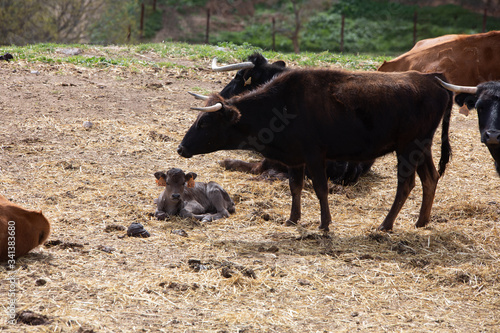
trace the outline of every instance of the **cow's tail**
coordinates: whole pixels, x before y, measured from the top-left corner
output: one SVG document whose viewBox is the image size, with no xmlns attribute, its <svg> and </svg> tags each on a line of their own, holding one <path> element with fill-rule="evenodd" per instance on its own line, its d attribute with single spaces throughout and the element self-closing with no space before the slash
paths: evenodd
<svg viewBox="0 0 500 333">
<path fill-rule="evenodd" d="M 449 101 L 442 120 L 441 146 L 441 155 L 439 163 L 439 168 L 438 172 L 440 177 L 445 173 L 446 166 L 450 159 L 452 154 L 452 151 L 449 139 L 449 130 L 451 114 L 452 109 L 453 105 L 453 94 L 448 91 Z"/>
</svg>

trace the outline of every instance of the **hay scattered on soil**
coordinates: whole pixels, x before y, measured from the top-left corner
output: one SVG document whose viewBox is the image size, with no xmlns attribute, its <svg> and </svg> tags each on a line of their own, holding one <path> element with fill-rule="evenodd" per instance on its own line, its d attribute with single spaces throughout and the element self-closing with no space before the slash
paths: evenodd
<svg viewBox="0 0 500 333">
<path fill-rule="evenodd" d="M 486 148 L 480 144 L 475 113 L 467 118 L 454 111 L 450 130 L 454 157 L 438 186 L 430 227 L 414 230 L 421 201 L 421 188 L 419 182 L 395 222 L 394 234 L 380 233 L 375 230 L 390 208 L 395 192 L 395 158 L 392 154 L 378 160 L 370 173 L 351 188 L 335 187 L 329 198 L 334 222 L 327 238 L 317 231 L 320 208 L 309 181 L 303 193 L 303 219 L 298 227 L 284 227 L 291 203 L 287 181 L 258 182 L 250 175 L 222 170 L 217 161 L 227 158 L 259 159 L 254 153 L 220 152 L 183 160 L 174 150 L 196 116 L 188 107 L 197 103 L 185 91 L 219 91 L 232 74 L 201 71 L 208 63 L 191 63 L 188 69 L 133 70 L 117 67 L 91 69 L 68 65 L 15 62 L 1 64 L 0 180 L 2 195 L 27 208 L 42 209 L 54 228 L 47 244 L 17 261 L 17 311 L 32 311 L 51 320 L 38 326 L 0 324 L 0 330 L 11 332 L 136 332 L 320 332 L 382 331 L 445 332 L 497 331 L 499 326 L 500 286 L 499 238 L 500 182 Z M 232 217 L 205 224 L 178 218 L 162 221 L 153 219 L 154 201 L 161 189 L 155 186 L 153 172 L 174 167 L 197 172 L 199 181 L 216 180 L 234 197 L 237 212 Z M 142 224 L 152 236 L 148 238 L 126 237 L 126 229 L 133 221 Z M 5 281 L 9 272 L 1 265 L 0 280 Z M 0 294 L 6 295 L 6 283 L 1 283 Z M 83 127 L 85 121 L 93 122 L 90 128 Z M 187 236 L 174 231 L 183 229 Z M 440 157 L 436 148 L 435 161 Z"/>
</svg>

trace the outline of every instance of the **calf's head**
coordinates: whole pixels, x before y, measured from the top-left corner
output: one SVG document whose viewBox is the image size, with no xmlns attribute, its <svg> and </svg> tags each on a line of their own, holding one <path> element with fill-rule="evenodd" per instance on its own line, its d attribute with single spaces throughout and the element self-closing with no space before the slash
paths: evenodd
<svg viewBox="0 0 500 333">
<path fill-rule="evenodd" d="M 172 168 L 165 173 L 163 172 L 156 172 L 154 175 L 157 180 L 158 186 L 165 186 L 166 199 L 170 200 L 177 201 L 181 200 L 185 189 L 185 184 L 194 181 L 198 175 L 194 172 L 190 172 L 186 174 L 180 169 L 176 168 Z"/>
</svg>

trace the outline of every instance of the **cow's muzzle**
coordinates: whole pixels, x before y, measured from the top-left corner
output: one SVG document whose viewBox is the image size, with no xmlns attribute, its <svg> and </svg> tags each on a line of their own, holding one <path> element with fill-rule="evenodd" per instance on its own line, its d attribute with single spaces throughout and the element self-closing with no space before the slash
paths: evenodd
<svg viewBox="0 0 500 333">
<path fill-rule="evenodd" d="M 500 131 L 498 130 L 486 130 L 483 134 L 481 142 L 489 146 L 492 145 L 499 145 L 500 143 Z"/>
<path fill-rule="evenodd" d="M 193 156 L 183 145 L 179 145 L 177 149 L 178 154 L 182 156 L 183 157 L 187 158 L 191 158 Z"/>
<path fill-rule="evenodd" d="M 171 195 L 172 199 L 175 200 L 180 200 L 181 196 L 179 193 L 175 193 Z"/>
</svg>

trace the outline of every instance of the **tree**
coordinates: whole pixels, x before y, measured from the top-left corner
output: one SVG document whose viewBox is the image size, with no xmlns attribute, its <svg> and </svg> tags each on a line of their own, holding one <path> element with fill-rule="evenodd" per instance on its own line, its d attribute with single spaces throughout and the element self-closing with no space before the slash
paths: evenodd
<svg viewBox="0 0 500 333">
<path fill-rule="evenodd" d="M 100 13 L 93 22 L 90 27 L 91 32 L 89 38 L 90 42 L 102 44 L 121 44 L 131 42 L 137 42 L 140 38 L 140 33 L 139 28 L 140 20 L 141 0 L 124 0 L 120 1 L 108 0 L 104 0 Z"/>
<path fill-rule="evenodd" d="M 277 10 L 286 14 L 276 15 L 281 18 L 282 23 L 282 27 L 277 29 L 277 33 L 278 32 L 286 36 L 291 39 L 293 47 L 295 53 L 300 53 L 300 32 L 303 24 L 301 16 L 306 0 L 282 0 L 278 2 L 278 6 Z"/>
<path fill-rule="evenodd" d="M 0 45 L 17 44 L 25 44 L 34 41 L 37 31 L 37 27 L 32 19 L 38 17 L 42 7 L 41 2 L 37 0 L 27 0 L 23 1 L 13 0 L 4 0 L 0 2 Z"/>
<path fill-rule="evenodd" d="M 41 42 L 58 42 L 63 43 L 80 42 L 88 36 L 88 29 L 91 23 L 98 17 L 99 11 L 106 0 L 48 0 L 44 1 L 34 0 L 26 0 L 22 1 L 14 0 L 5 0 L 0 2 L 0 44 L 23 44 Z"/>
</svg>

